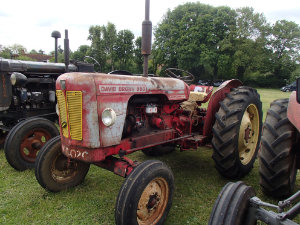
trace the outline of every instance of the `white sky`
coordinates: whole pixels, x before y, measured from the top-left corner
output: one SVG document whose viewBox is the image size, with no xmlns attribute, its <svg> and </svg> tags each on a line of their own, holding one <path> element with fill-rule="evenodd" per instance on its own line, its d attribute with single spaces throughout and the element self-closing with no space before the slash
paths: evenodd
<svg viewBox="0 0 300 225">
<path fill-rule="evenodd" d="M 0 44 L 6 46 L 12 45 L 16 43 L 23 45 L 29 51 L 33 49 L 37 50 L 41 49 L 48 53 L 54 49 L 54 39 L 50 37 L 53 30 L 61 31 L 62 37 L 59 41 L 59 45 L 63 46 L 64 30 L 69 29 L 70 47 L 72 51 L 76 50 L 80 45 L 87 44 L 88 30 L 91 25 L 106 25 L 108 21 L 116 25 L 118 31 L 124 29 L 129 29 L 136 35 L 141 35 L 141 24 L 144 19 L 144 0 L 87 0 L 83 1 L 55 0 L 44 1 L 42 0 L 2 0 L 0 11 Z M 255 12 L 264 13 L 268 22 L 274 23 L 277 20 L 284 19 L 295 22 L 300 25 L 300 0 L 232 0 L 202 0 L 201 3 L 208 4 L 215 6 L 222 6 L 226 5 L 234 9 L 247 6 L 254 8 Z M 194 0 L 150 0 L 150 18 L 154 27 L 162 18 L 168 8 L 172 9 L 181 4 L 187 2 L 198 2 Z"/>
</svg>

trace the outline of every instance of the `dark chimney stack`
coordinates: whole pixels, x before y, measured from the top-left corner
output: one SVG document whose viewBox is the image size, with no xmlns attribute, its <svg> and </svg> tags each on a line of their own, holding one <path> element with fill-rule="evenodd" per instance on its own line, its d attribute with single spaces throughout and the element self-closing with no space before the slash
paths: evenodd
<svg viewBox="0 0 300 225">
<path fill-rule="evenodd" d="M 51 35 L 51 37 L 55 38 L 55 63 L 57 63 L 57 57 L 58 53 L 57 44 L 57 39 L 62 37 L 61 36 L 61 35 L 59 31 L 53 31 Z"/>
<path fill-rule="evenodd" d="M 149 19 L 150 9 L 150 0 L 145 0 L 145 19 L 142 24 L 142 54 L 144 57 L 144 58 L 143 76 L 148 78 L 148 58 L 151 53 L 152 32 L 152 23 Z"/>
</svg>

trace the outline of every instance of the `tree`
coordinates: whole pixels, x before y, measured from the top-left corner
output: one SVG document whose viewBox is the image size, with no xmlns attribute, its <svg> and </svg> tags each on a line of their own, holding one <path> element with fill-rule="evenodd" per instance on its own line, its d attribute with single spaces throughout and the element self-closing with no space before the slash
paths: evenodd
<svg viewBox="0 0 300 225">
<path fill-rule="evenodd" d="M 98 25 L 94 26 L 91 26 L 89 29 L 89 33 L 88 40 L 92 41 L 91 42 L 91 45 L 87 53 L 90 56 L 94 58 L 100 63 L 101 67 L 102 68 L 98 68 L 98 67 L 96 64 L 95 67 L 96 71 L 100 71 L 104 69 L 106 65 L 105 42 L 104 44 L 103 35 L 103 27 L 102 27 Z"/>
<path fill-rule="evenodd" d="M 284 20 L 280 20 L 275 23 L 272 28 L 268 46 L 273 53 L 272 61 L 273 63 L 273 72 L 276 77 L 281 80 L 285 79 L 289 79 L 292 72 L 296 69 L 296 65 L 298 60 L 300 56 L 300 29 L 299 25 L 293 22 Z"/>
<path fill-rule="evenodd" d="M 117 37 L 116 48 L 117 60 L 118 60 L 120 65 L 120 69 L 127 70 L 125 69 L 129 69 L 130 65 L 129 64 L 130 61 L 133 57 L 133 46 L 134 34 L 129 30 L 121 30 L 120 32 L 119 30 Z"/>
<path fill-rule="evenodd" d="M 226 61 L 231 57 L 221 57 L 222 54 L 227 54 L 224 48 L 221 46 L 225 39 L 229 39 L 230 31 L 235 27 L 235 12 L 228 7 L 215 7 L 199 3 L 188 3 L 179 6 L 172 11 L 169 10 L 164 17 L 162 21 L 155 30 L 155 61 L 159 61 L 165 67 L 178 67 L 182 69 L 188 70 L 197 76 L 204 77 L 216 78 L 218 75 L 218 69 L 219 65 L 224 66 L 229 63 L 231 63 Z"/>
<path fill-rule="evenodd" d="M 140 37 L 136 38 L 136 39 L 134 43 L 135 44 L 134 51 L 134 61 L 136 65 L 137 73 L 143 73 L 143 57 L 141 52 L 142 38 L 143 37 Z"/>
<path fill-rule="evenodd" d="M 85 59 L 85 55 L 86 57 L 89 50 L 90 47 L 87 45 L 81 45 L 71 56 L 72 59 L 79 61 L 84 61 Z"/>
<path fill-rule="evenodd" d="M 114 69 L 114 64 L 116 57 L 115 51 L 117 39 L 117 33 L 115 25 L 109 22 L 108 23 L 106 27 L 104 26 L 102 27 L 103 31 L 103 37 L 105 49 L 106 57 L 107 55 L 107 60 L 110 61 L 111 69 L 109 70 L 113 71 Z"/>
</svg>

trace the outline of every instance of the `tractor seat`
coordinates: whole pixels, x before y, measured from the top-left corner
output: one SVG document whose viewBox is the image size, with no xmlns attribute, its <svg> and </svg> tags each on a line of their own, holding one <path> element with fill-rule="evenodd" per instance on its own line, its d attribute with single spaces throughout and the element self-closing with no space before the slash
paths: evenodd
<svg viewBox="0 0 300 225">
<path fill-rule="evenodd" d="M 191 102 L 198 102 L 202 101 L 201 102 L 205 99 L 208 94 L 205 92 L 199 92 L 191 91 L 190 94 L 188 101 Z"/>
</svg>

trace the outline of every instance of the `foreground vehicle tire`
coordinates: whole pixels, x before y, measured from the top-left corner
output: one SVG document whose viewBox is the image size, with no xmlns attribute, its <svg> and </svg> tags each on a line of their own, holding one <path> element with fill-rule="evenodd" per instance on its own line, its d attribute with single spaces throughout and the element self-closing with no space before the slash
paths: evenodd
<svg viewBox="0 0 300 225">
<path fill-rule="evenodd" d="M 7 136 L 4 145 L 4 149 L 6 158 L 8 162 L 11 166 L 17 170 L 22 171 L 34 167 L 35 160 L 39 151 L 46 142 L 60 133 L 54 123 L 46 119 L 42 118 L 31 118 L 23 121 L 14 126 L 10 131 Z"/>
<path fill-rule="evenodd" d="M 256 158 L 259 147 L 262 124 L 262 104 L 259 95 L 255 89 L 248 87 L 241 86 L 231 91 L 220 104 L 220 109 L 215 115 L 216 121 L 213 127 L 213 134 L 212 145 L 214 149 L 213 156 L 212 156 L 216 164 L 216 168 L 223 177 L 234 179 L 243 177 L 251 171 Z"/>
<path fill-rule="evenodd" d="M 175 145 L 173 144 L 163 144 L 165 145 L 160 145 L 145 149 L 142 150 L 143 153 L 148 156 L 159 156 L 171 153 L 171 152 L 175 151 Z"/>
<path fill-rule="evenodd" d="M 239 182 L 235 183 L 230 182 L 225 185 L 218 196 L 217 200 L 215 201 L 208 225 L 241 225 L 245 224 L 246 216 L 247 218 L 247 213 L 249 206 L 249 199 L 255 196 L 255 192 L 253 188 L 245 185 L 243 182 Z M 253 222 L 253 225 L 257 223 Z"/>
<path fill-rule="evenodd" d="M 289 100 L 287 99 L 280 99 L 272 102 L 269 110 L 268 111 L 263 131 L 261 144 L 261 148 L 259 156 L 260 161 L 259 162 L 260 184 L 264 192 L 269 195 L 279 198 L 286 197 L 292 194 L 294 187 L 297 173 L 296 162 L 296 130 L 292 124 L 289 121 L 287 117 L 287 108 Z"/>
<path fill-rule="evenodd" d="M 52 139 L 45 144 L 41 150 L 36 160 L 35 171 L 35 175 L 37 180 L 42 187 L 49 191 L 54 192 L 65 190 L 69 188 L 74 187 L 82 183 L 89 169 L 90 165 L 80 161 L 76 161 L 68 158 L 62 153 L 61 148 L 61 144 L 60 135 Z"/>
<path fill-rule="evenodd" d="M 172 171 L 163 162 L 156 160 L 148 160 L 136 167 L 126 179 L 121 188 L 116 202 L 115 213 L 115 221 L 117 225 L 126 225 L 149 224 L 163 224 L 170 209 L 172 202 L 174 187 L 174 177 Z"/>
</svg>

